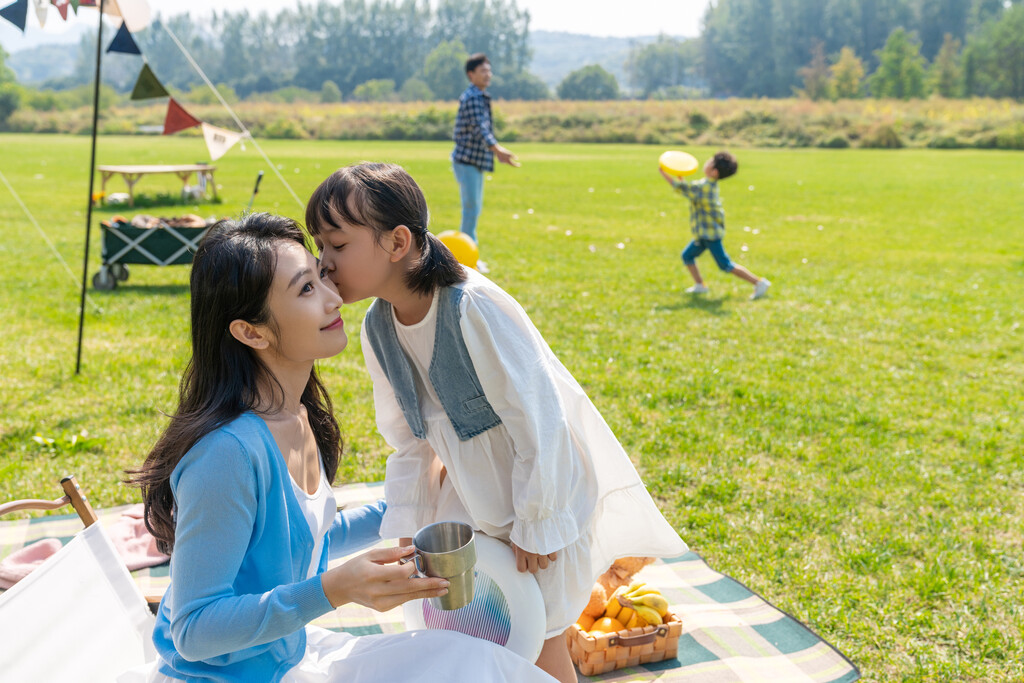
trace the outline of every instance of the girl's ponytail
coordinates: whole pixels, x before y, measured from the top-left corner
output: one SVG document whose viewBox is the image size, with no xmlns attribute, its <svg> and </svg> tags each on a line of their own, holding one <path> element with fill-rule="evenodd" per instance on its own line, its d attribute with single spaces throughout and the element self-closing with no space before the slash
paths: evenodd
<svg viewBox="0 0 1024 683">
<path fill-rule="evenodd" d="M 465 280 L 465 275 L 461 266 L 452 253 L 437 237 L 428 231 L 424 230 L 421 234 L 413 234 L 421 251 L 421 256 L 417 265 L 406 276 L 406 284 L 412 290 L 422 294 L 429 294 L 439 287 L 448 286 Z"/>
</svg>

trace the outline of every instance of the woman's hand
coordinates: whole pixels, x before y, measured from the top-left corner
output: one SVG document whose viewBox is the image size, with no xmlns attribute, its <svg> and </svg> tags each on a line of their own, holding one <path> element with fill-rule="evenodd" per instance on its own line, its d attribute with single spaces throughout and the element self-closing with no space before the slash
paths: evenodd
<svg viewBox="0 0 1024 683">
<path fill-rule="evenodd" d="M 396 564 L 400 559 L 412 555 L 414 548 L 410 546 L 393 548 L 372 550 L 322 574 L 321 581 L 325 595 L 333 607 L 353 602 L 381 612 L 389 610 L 410 600 L 446 595 L 449 582 L 441 578 L 413 578 L 414 568 L 410 565 Z"/>
<path fill-rule="evenodd" d="M 511 545 L 516 557 L 517 570 L 520 572 L 526 572 L 535 573 L 540 570 L 548 568 L 549 564 L 557 559 L 557 552 L 553 552 L 548 554 L 538 554 L 529 552 L 522 549 L 512 542 Z"/>
</svg>

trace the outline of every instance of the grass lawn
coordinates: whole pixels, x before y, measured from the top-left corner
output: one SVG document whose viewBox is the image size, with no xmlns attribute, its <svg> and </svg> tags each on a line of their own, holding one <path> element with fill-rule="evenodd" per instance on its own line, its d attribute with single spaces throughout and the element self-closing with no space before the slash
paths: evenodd
<svg viewBox="0 0 1024 683">
<path fill-rule="evenodd" d="M 625 445 L 669 520 L 707 560 L 805 622 L 853 659 L 871 681 L 1020 680 L 1024 677 L 1024 266 L 1024 155 L 1019 152 L 740 149 L 740 174 L 723 182 L 729 255 L 775 283 L 765 301 L 749 302 L 750 286 L 715 269 L 709 255 L 700 260 L 711 294 L 694 299 L 682 291 L 690 284 L 678 256 L 688 237 L 687 208 L 657 174 L 658 147 L 518 144 L 522 169 L 500 168 L 487 185 L 480 237 L 492 277 L 523 304 L 562 361 L 578 378 Z M 0 186 L 0 364 L 0 498 L 53 497 L 57 477 L 75 472 L 98 507 L 138 500 L 136 492 L 118 484 L 122 469 L 139 464 L 175 405 L 176 385 L 187 356 L 187 267 L 130 266 L 131 277 L 113 292 L 90 291 L 81 376 L 73 375 L 90 148 L 85 137 L 2 135 L 0 167 L 75 274 L 70 276 L 5 188 Z M 444 143 L 260 142 L 301 200 L 338 165 L 365 159 L 402 162 L 421 183 L 432 208 L 434 232 L 457 227 L 458 198 Z M 338 408 L 347 443 L 339 481 L 380 480 L 388 448 L 375 432 L 369 384 L 357 346 L 364 303 L 342 309 L 351 340 L 348 351 L 320 367 Z M 223 204 L 143 209 L 158 215 L 231 215 L 245 207 L 258 169 L 268 170 L 254 208 L 302 217 L 302 209 L 250 144 L 217 162 Z M 103 137 L 97 163 L 190 163 L 207 156 L 201 138 Z M 173 175 L 142 179 L 138 193 L 176 191 Z M 99 232 L 94 230 L 89 276 L 99 265 Z"/>
</svg>

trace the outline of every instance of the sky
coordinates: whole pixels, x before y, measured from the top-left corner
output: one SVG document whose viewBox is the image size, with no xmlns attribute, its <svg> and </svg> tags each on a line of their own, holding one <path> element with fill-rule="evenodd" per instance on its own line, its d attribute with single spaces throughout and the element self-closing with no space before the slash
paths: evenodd
<svg viewBox="0 0 1024 683">
<path fill-rule="evenodd" d="M 632 37 L 665 33 L 676 36 L 697 37 L 707 0 L 517 0 L 517 7 L 529 10 L 531 17 L 530 30 L 563 31 L 601 36 Z M 44 43 L 76 41 L 84 25 L 95 26 L 95 10 L 87 10 L 67 24 L 61 21 L 56 9 L 51 7 L 44 28 L 40 27 L 34 12 L 30 7 L 25 36 L 7 21 L 0 19 L 0 44 L 9 52 Z M 148 0 L 153 12 L 167 15 L 187 12 L 198 14 L 214 9 L 235 11 L 242 10 L 275 12 L 281 8 L 295 6 L 299 0 Z M 6 0 L 0 0 L 0 5 L 6 5 Z"/>
</svg>

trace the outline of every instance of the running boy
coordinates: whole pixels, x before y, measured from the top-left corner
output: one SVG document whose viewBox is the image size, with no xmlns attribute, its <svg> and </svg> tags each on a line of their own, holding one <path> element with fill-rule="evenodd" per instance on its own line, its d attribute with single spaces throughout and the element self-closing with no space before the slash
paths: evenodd
<svg viewBox="0 0 1024 683">
<path fill-rule="evenodd" d="M 706 161 L 703 170 L 706 178 L 691 182 L 674 178 L 660 168 L 661 174 L 670 185 L 686 197 L 691 203 L 690 214 L 693 239 L 682 252 L 682 259 L 696 283 L 685 291 L 692 294 L 703 294 L 709 291 L 701 276 L 696 260 L 705 250 L 709 250 L 721 271 L 733 274 L 755 286 L 750 299 L 758 299 L 764 296 L 771 284 L 767 279 L 757 277 L 744 267 L 731 261 L 722 244 L 725 230 L 724 210 L 719 193 L 718 182 L 735 174 L 738 169 L 738 162 L 730 152 L 720 151 Z"/>
</svg>

